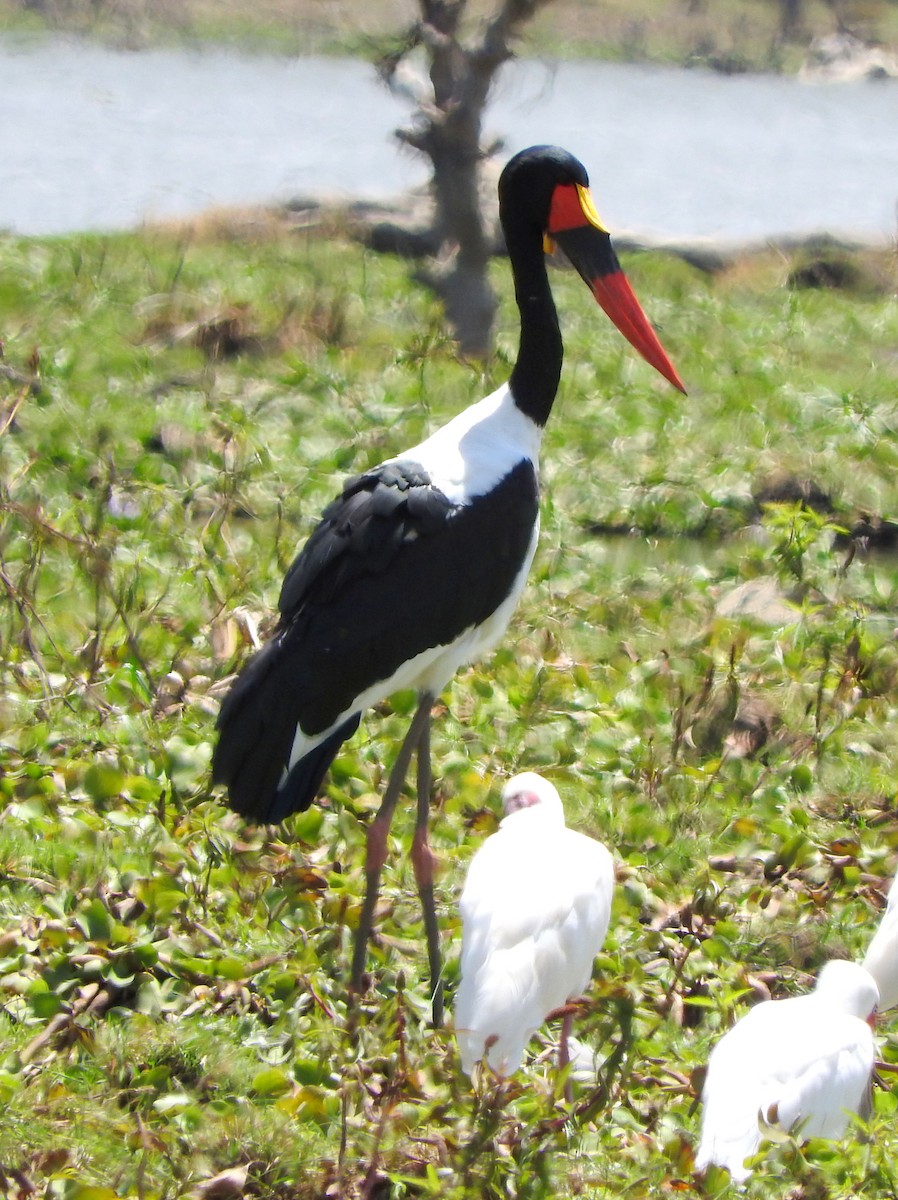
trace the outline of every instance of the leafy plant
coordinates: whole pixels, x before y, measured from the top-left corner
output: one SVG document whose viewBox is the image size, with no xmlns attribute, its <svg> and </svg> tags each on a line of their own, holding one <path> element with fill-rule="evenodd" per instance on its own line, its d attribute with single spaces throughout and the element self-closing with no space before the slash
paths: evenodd
<svg viewBox="0 0 898 1200">
<path fill-rule="evenodd" d="M 504 377 L 517 343 L 505 266 L 494 270 L 504 312 L 498 357 L 481 380 L 436 334 L 431 303 L 406 283 L 404 264 L 369 254 L 338 234 L 321 240 L 273 220 L 264 225 L 53 239 L 0 238 L 5 375 L 0 378 L 0 987 L 0 1184 L 10 1195 L 90 1198 L 201 1195 L 206 1182 L 274 1200 L 345 1196 L 527 1196 L 721 1194 L 726 1177 L 692 1177 L 700 1072 L 712 1042 L 754 997 L 800 990 L 828 955 L 862 953 L 895 865 L 895 564 L 888 554 L 833 552 L 832 524 L 803 509 L 778 508 L 753 525 L 751 495 L 758 476 L 780 468 L 818 477 L 847 510 L 894 512 L 895 304 L 886 297 L 782 292 L 763 259 L 712 280 L 658 254 L 633 257 L 626 265 L 692 390 L 688 401 L 666 394 L 583 302 L 577 280 L 554 276 L 567 344 L 566 377 L 544 444 L 542 544 L 518 615 L 493 660 L 462 672 L 447 690 L 435 735 L 434 831 L 450 1010 L 458 969 L 457 894 L 470 853 L 495 823 L 498 780 L 518 768 L 545 770 L 561 788 L 571 824 L 608 842 L 620 864 L 614 918 L 576 1033 L 595 1055 L 567 1107 L 546 1028 L 525 1071 L 502 1086 L 461 1076 L 450 1029 L 431 1031 L 417 897 L 405 854 L 412 812 L 400 813 L 388 863 L 368 994 L 352 1002 L 346 991 L 347 958 L 362 892 L 365 826 L 375 810 L 411 698 L 400 695 L 371 715 L 336 763 L 320 805 L 275 829 L 247 829 L 208 790 L 216 708 L 233 672 L 268 626 L 283 571 L 344 476 L 408 444 Z M 894 1190 L 894 1072 L 883 1071 L 866 1141 L 771 1148 L 746 1190 L 750 1197 L 794 1195 L 878 1196 Z M 215 356 L 176 329 L 239 305 L 259 342 L 252 352 Z M 775 620 L 725 604 L 734 591 L 766 578 L 811 589 Z M 891 1066 L 898 1050 L 886 1025 L 880 1051 Z M 759 711 L 747 741 L 733 731 Z"/>
</svg>

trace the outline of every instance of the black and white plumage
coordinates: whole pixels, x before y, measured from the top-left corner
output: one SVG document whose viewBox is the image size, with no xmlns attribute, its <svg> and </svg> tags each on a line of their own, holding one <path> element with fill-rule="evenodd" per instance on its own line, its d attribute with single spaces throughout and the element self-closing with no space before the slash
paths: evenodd
<svg viewBox="0 0 898 1200">
<path fill-rule="evenodd" d="M 519 1069 L 527 1043 L 548 1015 L 582 993 L 591 978 L 593 962 L 604 941 L 609 926 L 615 871 L 610 853 L 599 841 L 566 827 L 562 803 L 555 786 L 537 774 L 528 771 L 510 779 L 503 790 L 504 817 L 497 832 L 487 838 L 470 863 L 460 902 L 463 925 L 461 977 L 454 1004 L 454 1023 L 463 1069 L 468 1075 L 481 1060 L 500 1078 Z M 566 1019 L 562 1033 L 561 1061 L 566 1059 L 565 1041 L 569 1028 Z"/>
<path fill-rule="evenodd" d="M 432 892 L 432 858 L 427 841 L 429 790 L 429 715 L 433 702 L 459 667 L 486 654 L 503 634 L 524 585 L 536 547 L 539 523 L 537 465 L 541 435 L 555 399 L 562 364 L 562 341 L 545 265 L 546 238 L 558 243 L 612 319 L 643 356 L 680 390 L 685 390 L 620 269 L 608 235 L 595 214 L 583 165 L 557 147 L 534 147 L 513 157 L 499 181 L 500 217 L 507 244 L 521 322 L 519 353 L 508 382 L 411 449 L 348 481 L 287 573 L 279 600 L 280 620 L 272 638 L 242 671 L 222 705 L 212 780 L 227 785 L 231 807 L 256 822 L 278 821 L 311 805 L 342 742 L 357 729 L 363 710 L 401 688 L 416 688 L 420 704 L 391 774 L 381 809 L 369 828 L 366 895 L 353 962 L 353 985 L 360 982 L 389 826 L 412 755 L 418 754 L 418 811 L 412 856 L 427 921 L 431 971 L 435 981 L 434 1020 L 440 1020 L 439 955 Z"/>
<path fill-rule="evenodd" d="M 355 731 L 363 710 L 396 691 L 412 687 L 436 697 L 461 664 L 489 651 L 504 631 L 524 583 L 536 546 L 539 512 L 534 461 L 538 445 L 535 428 L 516 411 L 506 388 L 465 412 L 419 446 L 346 482 L 341 497 L 330 505 L 284 579 L 279 604 L 282 619 L 275 636 L 247 666 L 229 693 L 222 716 L 216 768 L 227 771 L 232 753 L 241 752 L 229 782 L 231 806 L 255 819 L 274 822 L 310 805 L 341 742 Z M 260 703 L 263 698 L 281 697 L 281 703 L 257 710 L 258 730 L 246 743 L 228 742 L 230 710 Z M 289 759 L 263 752 L 273 744 L 288 747 Z M 471 503 L 470 491 L 489 495 L 489 504 Z"/>
<path fill-rule="evenodd" d="M 702 1093 L 703 1108 L 701 1134 L 695 1165 L 700 1170 L 714 1164 L 727 1168 L 735 1182 L 744 1182 L 752 1172 L 744 1162 L 757 1153 L 764 1138 L 781 1139 L 793 1131 L 801 1137 L 839 1138 L 844 1134 L 852 1115 L 866 1111 L 875 1053 L 871 1022 L 879 999 L 875 980 L 858 964 L 834 959 L 823 966 L 813 993 L 787 999 L 763 1002 L 748 1011 L 713 1048 Z"/>
</svg>

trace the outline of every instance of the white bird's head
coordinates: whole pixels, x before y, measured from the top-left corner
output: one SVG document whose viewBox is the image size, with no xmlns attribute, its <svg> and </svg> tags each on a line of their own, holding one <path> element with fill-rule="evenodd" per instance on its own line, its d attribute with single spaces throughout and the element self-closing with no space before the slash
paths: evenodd
<svg viewBox="0 0 898 1200">
<path fill-rule="evenodd" d="M 535 810 L 545 817 L 564 824 L 564 814 L 561 799 L 557 790 L 553 784 L 535 772 L 524 772 L 513 777 L 503 786 L 502 797 L 503 807 L 506 819 L 525 810 Z"/>
<path fill-rule="evenodd" d="M 824 964 L 818 976 L 815 993 L 843 1011 L 866 1021 L 875 1014 L 880 999 L 877 984 L 867 970 L 859 964 L 845 960 L 830 960 Z"/>
</svg>

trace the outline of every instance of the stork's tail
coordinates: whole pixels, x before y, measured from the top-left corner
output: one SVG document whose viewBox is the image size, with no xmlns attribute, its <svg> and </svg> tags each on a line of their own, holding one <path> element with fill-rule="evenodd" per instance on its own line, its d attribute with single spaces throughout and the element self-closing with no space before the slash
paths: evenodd
<svg viewBox="0 0 898 1200">
<path fill-rule="evenodd" d="M 284 661 L 276 637 L 251 659 L 233 684 L 222 705 L 217 724 L 219 735 L 212 759 L 212 782 L 227 785 L 229 807 L 251 821 L 259 824 L 279 822 L 291 814 L 306 809 L 314 802 L 328 769 L 344 741 L 356 731 L 361 714 L 355 714 L 311 749 L 287 770 L 297 730 L 297 718 L 288 698 L 296 693 L 295 666 Z"/>
</svg>

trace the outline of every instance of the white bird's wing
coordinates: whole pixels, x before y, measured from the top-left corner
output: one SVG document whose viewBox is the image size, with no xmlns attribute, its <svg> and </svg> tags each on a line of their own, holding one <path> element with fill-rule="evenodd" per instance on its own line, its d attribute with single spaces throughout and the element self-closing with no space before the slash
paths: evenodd
<svg viewBox="0 0 898 1200">
<path fill-rule="evenodd" d="M 545 830 L 539 838 L 517 836 L 512 829 L 504 828 L 487 840 L 472 861 L 460 904 L 464 925 L 460 983 L 455 1002 L 455 1024 L 464 1069 L 468 1072 L 487 1051 L 489 1064 L 500 1074 L 510 1074 L 520 1065 L 526 1043 L 550 1011 L 584 988 L 607 930 L 613 886 L 613 863 L 607 850 L 599 842 L 563 828 Z"/>
<path fill-rule="evenodd" d="M 879 1008 L 882 1012 L 898 1003 L 898 875 L 890 887 L 887 906 L 881 917 L 879 925 L 869 946 L 862 964 L 873 977 L 878 986 L 880 994 Z"/>
<path fill-rule="evenodd" d="M 874 1063 L 875 1051 L 872 1030 L 863 1020 L 849 1015 L 831 1014 L 825 1033 L 825 1044 L 818 1055 L 804 1064 L 802 1069 L 780 1084 L 775 1098 L 777 1123 L 785 1132 L 796 1130 L 804 1137 L 838 1138 L 844 1134 L 851 1114 L 863 1111 Z"/>
<path fill-rule="evenodd" d="M 721 1039 L 710 1055 L 704 1088 L 701 1138 L 696 1157 L 697 1170 L 713 1163 L 727 1168 L 737 1183 L 747 1179 L 751 1171 L 744 1166 L 745 1159 L 756 1153 L 764 1136 L 794 1130 L 806 1136 L 838 1137 L 845 1131 L 849 1112 L 859 1111 L 873 1066 L 873 1034 L 863 1020 L 834 1010 L 813 994 L 784 1000 L 763 1002 L 751 1010 Z"/>
</svg>

